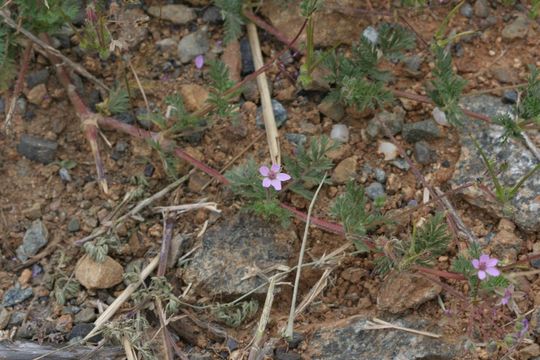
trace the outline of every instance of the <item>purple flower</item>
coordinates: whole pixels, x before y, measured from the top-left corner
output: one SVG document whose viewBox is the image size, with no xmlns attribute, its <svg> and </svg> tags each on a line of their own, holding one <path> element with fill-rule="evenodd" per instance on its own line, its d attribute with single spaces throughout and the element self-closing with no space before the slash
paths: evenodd
<svg viewBox="0 0 540 360">
<path fill-rule="evenodd" d="M 94 8 L 93 5 L 89 5 L 86 9 L 86 17 L 88 21 L 92 23 L 96 23 L 97 21 L 97 16 Z"/>
<path fill-rule="evenodd" d="M 285 173 L 280 173 L 280 165 L 274 164 L 269 168 L 266 166 L 261 166 L 259 169 L 260 174 L 264 177 L 262 184 L 263 187 L 268 188 L 272 185 L 276 191 L 282 190 L 281 182 L 286 181 L 291 179 L 291 176 Z"/>
<path fill-rule="evenodd" d="M 527 332 L 529 328 L 529 322 L 527 318 L 524 318 L 522 321 L 521 325 L 521 329 L 519 330 L 517 336 L 519 337 L 517 338 L 522 338 Z"/>
<path fill-rule="evenodd" d="M 505 289 L 504 294 L 500 302 L 500 305 L 508 305 L 509 302 L 513 294 L 514 289 L 514 285 L 510 285 Z"/>
<path fill-rule="evenodd" d="M 194 60 L 195 65 L 197 69 L 201 69 L 204 65 L 204 56 L 202 55 L 197 55 Z"/>
<path fill-rule="evenodd" d="M 477 259 L 473 259 L 472 262 L 473 267 L 478 270 L 478 278 L 483 281 L 488 276 L 496 276 L 500 275 L 500 271 L 496 267 L 499 260 L 495 258 L 490 258 L 490 255 L 483 254 Z"/>
</svg>

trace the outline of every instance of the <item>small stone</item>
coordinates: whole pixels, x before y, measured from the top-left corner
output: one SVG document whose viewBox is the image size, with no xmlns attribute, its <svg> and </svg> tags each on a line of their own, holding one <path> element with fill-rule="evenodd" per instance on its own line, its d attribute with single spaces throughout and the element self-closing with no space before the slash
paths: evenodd
<svg viewBox="0 0 540 360">
<path fill-rule="evenodd" d="M 151 6 L 148 8 L 148 12 L 151 16 L 170 21 L 176 24 L 182 25 L 187 23 L 195 19 L 196 17 L 195 11 L 187 6 L 179 4 L 170 4 L 168 5 L 161 5 Z"/>
<path fill-rule="evenodd" d="M 48 232 L 44 224 L 39 220 L 35 220 L 30 227 L 26 232 L 23 238 L 23 243 L 16 249 L 17 256 L 21 261 L 25 261 L 31 256 L 36 255 L 39 250 L 47 244 L 48 240 Z"/>
<path fill-rule="evenodd" d="M 143 127 L 143 128 L 148 130 L 152 128 L 153 124 L 148 115 L 148 110 L 145 108 L 137 108 L 135 111 L 135 117 L 138 124 Z"/>
<path fill-rule="evenodd" d="M 489 16 L 489 5 L 487 1 L 488 0 L 477 0 L 474 5 L 474 13 L 477 17 L 486 18 Z"/>
<path fill-rule="evenodd" d="M 25 209 L 21 212 L 25 217 L 31 220 L 36 220 L 41 217 L 42 213 L 41 204 L 39 203 L 34 203 L 31 208 Z"/>
<path fill-rule="evenodd" d="M 5 107 L 5 101 L 1 96 L 0 99 L 0 114 L 4 114 L 6 110 Z"/>
<path fill-rule="evenodd" d="M 303 334 L 302 333 L 294 332 L 293 333 L 292 338 L 287 340 L 290 349 L 296 349 L 304 339 L 305 338 Z"/>
<path fill-rule="evenodd" d="M 32 288 L 22 288 L 18 285 L 6 290 L 3 296 L 3 301 L 2 306 L 12 306 L 21 303 L 32 296 L 33 292 Z"/>
<path fill-rule="evenodd" d="M 75 324 L 82 323 L 89 323 L 94 321 L 97 317 L 97 315 L 94 309 L 86 307 L 87 308 L 84 308 L 76 314 L 74 318 L 74 322 Z"/>
<path fill-rule="evenodd" d="M 211 7 L 207 8 L 203 14 L 203 18 L 202 16 L 203 21 L 212 24 L 218 24 L 222 22 L 223 18 L 221 14 L 221 10 L 218 7 L 214 6 L 209 6 Z"/>
<path fill-rule="evenodd" d="M 384 187 L 381 183 L 377 182 L 374 182 L 367 186 L 365 190 L 367 195 L 370 199 L 375 200 L 378 198 L 383 197 L 385 196 L 385 192 Z"/>
<path fill-rule="evenodd" d="M 383 184 L 386 182 L 387 178 L 386 174 L 383 170 L 379 168 L 375 168 L 374 171 L 374 176 L 377 181 L 378 182 Z"/>
<path fill-rule="evenodd" d="M 130 125 L 135 123 L 136 119 L 134 115 L 130 113 L 126 112 L 127 113 L 123 113 L 116 115 L 115 114 L 115 118 L 119 120 L 119 121 L 123 123 L 130 124 Z"/>
<path fill-rule="evenodd" d="M 79 323 L 81 324 L 77 324 L 72 328 L 67 340 L 71 340 L 77 338 L 83 338 L 91 332 L 95 326 L 94 324 L 90 323 Z M 102 335 L 98 334 L 89 339 L 87 339 L 91 342 L 97 342 L 101 340 L 102 339 Z"/>
<path fill-rule="evenodd" d="M 159 51 L 165 52 L 169 52 L 178 47 L 178 42 L 172 38 L 165 38 L 156 42 L 156 46 Z"/>
<path fill-rule="evenodd" d="M 417 162 L 424 165 L 429 164 L 435 161 L 436 159 L 436 154 L 429 146 L 425 141 L 420 141 L 414 144 L 414 156 Z"/>
<path fill-rule="evenodd" d="M 495 79 L 502 83 L 514 83 L 518 82 L 518 76 L 516 72 L 511 69 L 504 67 L 499 67 L 491 69 L 491 72 Z"/>
<path fill-rule="evenodd" d="M 240 47 L 240 43 L 237 41 L 232 41 L 225 46 L 222 56 L 222 61 L 227 67 L 229 71 L 229 76 L 232 81 L 236 82 L 240 82 L 241 80 L 242 61 Z"/>
<path fill-rule="evenodd" d="M 149 178 L 153 176 L 155 170 L 154 166 L 150 163 L 149 163 L 145 165 L 143 172 L 144 176 Z"/>
<path fill-rule="evenodd" d="M 493 238 L 490 243 L 490 247 L 495 255 L 502 261 L 509 263 L 515 262 L 519 253 L 520 253 L 523 242 L 514 232 L 516 226 L 510 221 L 504 218 L 500 220 L 498 227 L 498 233 Z"/>
<path fill-rule="evenodd" d="M 210 48 L 208 35 L 206 29 L 201 29 L 182 38 L 179 43 L 177 51 L 178 56 L 181 62 L 185 64 L 190 62 L 198 55 L 202 55 L 206 53 Z"/>
<path fill-rule="evenodd" d="M 84 255 L 77 264 L 75 270 L 75 277 L 86 289 L 108 289 L 120 283 L 123 277 L 123 269 L 121 265 L 111 257 L 107 256 L 104 262 L 100 263 L 96 262 L 88 255 Z"/>
<path fill-rule="evenodd" d="M 5 329 L 9 323 L 10 322 L 11 314 L 5 307 L 0 307 L 0 331 Z"/>
<path fill-rule="evenodd" d="M 240 40 L 240 48 L 242 63 L 242 73 L 241 71 L 242 76 L 244 76 L 252 73 L 255 71 L 255 67 L 253 61 L 252 54 L 248 39 L 245 37 Z"/>
<path fill-rule="evenodd" d="M 410 166 L 407 161 L 401 158 L 398 159 L 396 159 L 390 162 L 390 164 L 401 170 L 406 171 L 410 170 Z"/>
<path fill-rule="evenodd" d="M 44 84 L 47 82 L 49 75 L 49 70 L 48 69 L 44 69 L 40 70 L 29 73 L 26 77 L 27 88 L 33 88 L 37 86 L 37 85 Z"/>
<path fill-rule="evenodd" d="M 26 113 L 27 106 L 27 102 L 25 98 L 23 97 L 19 97 L 16 101 L 16 107 L 19 113 L 22 114 Z"/>
<path fill-rule="evenodd" d="M 16 311 L 12 313 L 10 318 L 9 321 L 9 325 L 12 326 L 19 326 L 24 321 L 27 316 L 26 312 L 22 311 Z"/>
<path fill-rule="evenodd" d="M 512 40 L 526 37 L 528 32 L 529 26 L 529 21 L 526 16 L 520 14 L 514 21 L 504 27 L 501 34 L 504 39 L 508 40 Z"/>
<path fill-rule="evenodd" d="M 195 84 L 186 84 L 180 86 L 180 93 L 183 99 L 187 111 L 194 112 L 203 108 L 207 99 L 208 99 L 209 93 L 205 88 L 199 85 Z"/>
<path fill-rule="evenodd" d="M 442 126 L 450 126 L 450 125 L 446 117 L 446 114 L 441 110 L 437 107 L 435 107 L 432 112 L 432 115 L 436 123 Z"/>
<path fill-rule="evenodd" d="M 78 232 L 80 229 L 80 223 L 78 219 L 74 217 L 75 218 L 71 218 L 68 224 L 68 231 L 73 233 L 74 232 Z"/>
<path fill-rule="evenodd" d="M 435 121 L 431 120 L 426 120 L 418 122 L 404 124 L 402 133 L 403 137 L 407 142 L 412 143 L 422 140 L 432 140 L 441 137 L 441 132 Z"/>
<path fill-rule="evenodd" d="M 288 141 L 292 143 L 297 147 L 303 147 L 307 141 L 307 136 L 303 134 L 287 133 L 286 132 L 285 137 Z"/>
<path fill-rule="evenodd" d="M 473 15 L 473 8 L 469 3 L 465 3 L 461 6 L 460 10 L 460 14 L 465 17 L 467 18 L 471 18 Z"/>
<path fill-rule="evenodd" d="M 27 98 L 29 102 L 36 105 L 40 105 L 43 101 L 45 98 L 47 94 L 47 89 L 45 84 L 39 84 L 31 89 L 28 93 Z"/>
<path fill-rule="evenodd" d="M 518 99 L 518 95 L 517 91 L 513 90 L 505 90 L 503 94 L 503 98 L 502 99 L 503 103 L 508 104 L 514 104 L 516 103 Z"/>
<path fill-rule="evenodd" d="M 357 166 L 357 156 L 352 156 L 341 161 L 336 167 L 333 172 L 332 179 L 335 184 L 343 184 L 352 179 L 356 176 Z"/>
<path fill-rule="evenodd" d="M 462 44 L 459 42 L 457 42 L 452 48 L 455 56 L 458 57 L 463 57 L 464 53 L 464 49 Z"/>
<path fill-rule="evenodd" d="M 31 135 L 23 134 L 21 137 L 20 142 L 17 146 L 17 151 L 22 155 L 31 160 L 45 164 L 48 164 L 55 160 L 56 152 L 58 146 L 57 142 L 37 137 Z"/>
<path fill-rule="evenodd" d="M 24 269 L 18 279 L 18 281 L 21 285 L 22 286 L 27 285 L 30 280 L 32 277 L 32 271 L 29 269 Z"/>
<path fill-rule="evenodd" d="M 385 132 L 380 123 L 384 123 L 392 135 L 395 135 L 402 131 L 405 114 L 405 111 L 400 107 L 395 107 L 392 112 L 383 111 L 375 115 L 373 119 L 368 122 L 368 126 L 366 130 L 368 137 L 372 140 L 382 135 L 385 136 Z"/>
<path fill-rule="evenodd" d="M 518 351 L 518 358 L 521 359 L 537 359 L 537 358 L 540 354 L 540 345 L 536 343 L 527 346 Z"/>
<path fill-rule="evenodd" d="M 378 42 L 378 32 L 374 27 L 370 26 L 369 26 L 365 28 L 362 34 L 362 36 L 368 40 L 368 41 L 374 45 L 376 45 Z"/>
<path fill-rule="evenodd" d="M 414 77 L 417 77 L 421 75 L 421 73 L 420 69 L 424 61 L 423 57 L 422 57 L 418 55 L 414 55 L 412 56 L 407 57 L 402 61 L 405 65 L 405 69 L 407 73 Z"/>
<path fill-rule="evenodd" d="M 345 114 L 345 110 L 342 104 L 339 102 L 327 97 L 318 105 L 318 110 L 324 115 L 335 121 L 339 121 L 343 118 Z"/>
<path fill-rule="evenodd" d="M 62 181 L 67 182 L 71 182 L 72 180 L 71 176 L 68 169 L 64 168 L 60 168 L 59 171 L 59 175 L 62 180 Z"/>
<path fill-rule="evenodd" d="M 272 109 L 275 117 L 276 125 L 279 129 L 287 121 L 288 117 L 287 111 L 279 101 L 272 99 L 271 101 L 272 105 Z M 264 122 L 262 118 L 262 107 L 258 107 L 257 111 L 256 120 L 256 124 L 259 128 L 264 129 Z"/>
<path fill-rule="evenodd" d="M 337 141 L 344 143 L 347 143 L 349 140 L 349 132 L 348 127 L 344 124 L 334 124 L 332 128 L 330 136 L 331 139 Z"/>
<path fill-rule="evenodd" d="M 404 272 L 389 274 L 381 288 L 377 297 L 377 306 L 380 310 L 387 311 L 394 314 L 398 314 L 412 308 L 416 308 L 427 301 L 434 299 L 442 290 L 440 286 L 433 283 L 424 277 L 414 274 Z"/>
<path fill-rule="evenodd" d="M 377 150 L 377 153 L 382 154 L 384 154 L 384 160 L 388 161 L 396 158 L 398 154 L 398 149 L 393 143 L 389 142 L 383 142 L 380 142 Z"/>
</svg>

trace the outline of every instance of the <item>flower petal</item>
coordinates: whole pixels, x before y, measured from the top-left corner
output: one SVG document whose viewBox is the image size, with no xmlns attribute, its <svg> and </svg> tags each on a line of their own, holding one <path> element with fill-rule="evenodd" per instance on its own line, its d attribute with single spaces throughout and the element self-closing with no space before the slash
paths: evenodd
<svg viewBox="0 0 540 360">
<path fill-rule="evenodd" d="M 291 176 L 285 173 L 279 173 L 276 175 L 276 179 L 280 180 L 281 181 L 286 181 L 291 179 Z"/>
<path fill-rule="evenodd" d="M 480 280 L 484 280 L 486 277 L 486 272 L 481 270 L 478 273 L 478 277 Z"/>
<path fill-rule="evenodd" d="M 490 258 L 486 263 L 487 267 L 495 267 L 497 264 L 499 260 L 495 258 Z"/>
<path fill-rule="evenodd" d="M 486 254 L 482 254 L 479 258 L 480 262 L 486 263 L 486 262 L 490 260 L 490 256 Z"/>
<path fill-rule="evenodd" d="M 259 169 L 260 174 L 263 176 L 268 176 L 270 172 L 270 169 L 266 166 L 262 165 Z"/>
<path fill-rule="evenodd" d="M 264 178 L 262 182 L 262 186 L 266 188 L 268 188 L 272 185 L 272 181 L 268 178 Z"/>
<path fill-rule="evenodd" d="M 479 267 L 480 263 L 478 259 L 473 259 L 472 262 L 473 267 L 477 269 L 479 269 Z"/>
<path fill-rule="evenodd" d="M 500 271 L 497 269 L 493 267 L 487 267 L 486 270 L 487 273 L 492 276 L 498 276 L 500 275 Z"/>
<path fill-rule="evenodd" d="M 271 171 L 275 173 L 278 173 L 280 170 L 281 166 L 278 164 L 273 164 L 271 167 Z"/>
<path fill-rule="evenodd" d="M 274 190 L 280 191 L 282 189 L 281 182 L 280 180 L 276 179 L 272 180 L 271 181 L 271 185 L 276 189 Z"/>
</svg>

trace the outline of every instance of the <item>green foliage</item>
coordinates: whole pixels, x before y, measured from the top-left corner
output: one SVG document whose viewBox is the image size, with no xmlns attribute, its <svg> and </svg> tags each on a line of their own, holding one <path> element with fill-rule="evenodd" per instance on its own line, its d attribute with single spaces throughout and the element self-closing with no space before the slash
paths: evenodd
<svg viewBox="0 0 540 360">
<path fill-rule="evenodd" d="M 97 52 L 102 60 L 106 60 L 110 55 L 110 45 L 112 38 L 106 24 L 106 16 L 102 15 L 97 17 L 97 21 L 94 21 L 87 19 L 81 34 L 80 35 L 80 48 L 87 52 Z"/>
<path fill-rule="evenodd" d="M 334 217 L 338 218 L 343 225 L 347 236 L 351 238 L 357 250 L 363 252 L 370 251 L 363 241 L 364 237 L 378 226 L 382 225 L 386 221 L 380 210 L 383 204 L 384 198 L 377 199 L 371 211 L 366 210 L 367 200 L 365 193 L 364 188 L 352 182 L 349 182 L 344 193 L 337 197 L 331 209 L 331 213 Z"/>
<path fill-rule="evenodd" d="M 137 304 L 148 304 L 152 309 L 154 300 L 160 300 L 165 306 L 165 312 L 167 316 L 171 316 L 177 313 L 182 302 L 174 295 L 172 286 L 165 277 L 153 276 L 148 287 L 143 287 L 134 293 L 132 297 L 136 305 Z"/>
<path fill-rule="evenodd" d="M 222 61 L 209 61 L 210 70 L 209 70 L 211 90 L 207 102 L 215 106 L 213 113 L 220 117 L 231 118 L 236 118 L 238 115 L 238 106 L 235 104 L 231 104 L 231 101 L 240 94 L 241 90 L 239 90 L 229 93 L 229 90 L 236 84 L 229 77 L 229 71 L 226 65 Z"/>
<path fill-rule="evenodd" d="M 137 353 L 140 358 L 146 360 L 154 360 L 158 358 L 158 355 L 152 350 L 152 346 L 158 346 L 155 337 L 150 339 L 149 335 L 150 325 L 146 319 L 138 313 L 134 318 L 126 318 L 106 323 L 103 328 L 103 336 L 108 339 L 112 340 L 113 343 L 122 344 L 125 339 L 126 339 Z"/>
<path fill-rule="evenodd" d="M 300 4 L 301 14 L 304 17 L 309 17 L 311 16 L 321 7 L 324 0 L 303 0 Z"/>
<path fill-rule="evenodd" d="M 532 0 L 531 3 L 531 8 L 529 13 L 529 17 L 533 19 L 535 19 L 539 16 L 540 10 L 540 0 Z"/>
<path fill-rule="evenodd" d="M 124 113 L 128 110 L 129 106 L 129 99 L 128 92 L 124 88 L 120 87 L 116 87 L 110 90 L 109 95 L 104 101 L 96 105 L 96 109 L 103 114 L 107 116 Z"/>
<path fill-rule="evenodd" d="M 395 24 L 384 23 L 379 28 L 379 45 L 382 52 L 388 59 L 395 60 L 401 60 L 403 57 L 402 51 L 414 49 L 416 43 L 416 39 L 414 34 L 403 27 L 399 25 Z"/>
<path fill-rule="evenodd" d="M 530 73 L 527 86 L 525 90 L 525 94 L 518 107 L 518 116 L 526 120 L 533 122 L 537 125 L 540 125 L 540 84 L 539 71 L 535 66 L 531 65 L 529 67 Z"/>
<path fill-rule="evenodd" d="M 62 26 L 73 21 L 79 12 L 79 6 L 76 0 L 15 0 L 14 2 L 18 7 L 19 14 L 23 21 L 23 26 L 29 30 L 36 33 L 44 32 L 49 33 L 59 30 Z"/>
<path fill-rule="evenodd" d="M 217 306 L 213 311 L 214 316 L 220 321 L 227 325 L 227 326 L 235 328 L 238 327 L 247 320 L 250 320 L 257 313 L 259 305 L 256 300 L 253 299 L 248 301 L 243 301 L 237 304 L 233 305 L 225 305 Z"/>
<path fill-rule="evenodd" d="M 3 71 L 0 71 L 0 91 L 5 90 L 10 86 L 16 75 L 16 71 L 13 48 L 12 43 L 12 35 L 10 30 L 2 24 L 0 24 L 0 67 Z"/>
<path fill-rule="evenodd" d="M 116 248 L 119 244 L 118 239 L 113 235 L 111 236 L 103 236 L 99 237 L 93 241 L 91 241 L 84 243 L 83 248 L 88 255 L 96 262 L 101 263 L 105 261 L 107 257 L 110 248 Z"/>
<path fill-rule="evenodd" d="M 303 148 L 299 147 L 295 157 L 284 157 L 284 162 L 289 174 L 292 178 L 292 183 L 289 184 L 288 189 L 310 200 L 314 196 L 314 192 L 308 189 L 316 186 L 322 179 L 326 171 L 330 170 L 333 166 L 332 161 L 328 158 L 327 153 L 336 148 L 339 144 L 330 142 L 328 137 L 322 136 L 319 138 L 312 138 L 309 147 Z"/>
<path fill-rule="evenodd" d="M 225 32 L 224 40 L 225 44 L 238 39 L 242 32 L 242 26 L 245 22 L 242 12 L 243 4 L 243 0 L 214 0 L 214 4 L 221 9 L 221 13 L 224 20 Z"/>
<path fill-rule="evenodd" d="M 55 299 L 57 303 L 61 305 L 65 305 L 67 300 L 72 299 L 77 297 L 80 291 L 80 284 L 75 280 L 62 274 L 54 283 L 54 289 L 53 294 Z"/>
<path fill-rule="evenodd" d="M 198 125 L 200 120 L 189 113 L 185 108 L 182 97 L 178 94 L 174 94 L 166 97 L 165 102 L 168 107 L 167 110 L 167 117 L 173 121 L 172 128 L 172 133 L 181 132 L 194 127 Z"/>
<path fill-rule="evenodd" d="M 428 90 L 428 95 L 433 101 L 445 114 L 450 123 L 457 125 L 460 124 L 460 119 L 462 112 L 459 106 L 459 101 L 464 88 L 467 82 L 453 72 L 452 65 L 452 59 L 450 53 L 441 47 L 435 45 L 431 48 L 435 56 L 435 67 L 433 70 L 434 80 L 431 81 L 432 89 Z"/>
</svg>

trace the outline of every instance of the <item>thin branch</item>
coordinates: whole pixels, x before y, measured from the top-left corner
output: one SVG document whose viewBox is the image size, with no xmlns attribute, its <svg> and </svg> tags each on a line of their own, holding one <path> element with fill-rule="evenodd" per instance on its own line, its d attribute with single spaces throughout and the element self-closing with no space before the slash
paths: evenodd
<svg viewBox="0 0 540 360">
<path fill-rule="evenodd" d="M 11 132 L 11 120 L 15 112 L 17 100 L 23 88 L 25 75 L 28 70 L 32 52 L 32 43 L 29 42 L 26 47 L 22 57 L 22 64 L 19 72 L 18 77 L 12 96 L 10 103 L 9 109 L 5 119 L 4 128 L 7 135 Z"/>
</svg>

